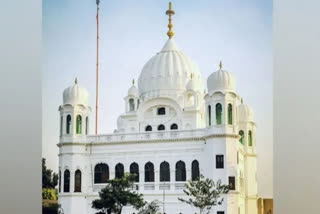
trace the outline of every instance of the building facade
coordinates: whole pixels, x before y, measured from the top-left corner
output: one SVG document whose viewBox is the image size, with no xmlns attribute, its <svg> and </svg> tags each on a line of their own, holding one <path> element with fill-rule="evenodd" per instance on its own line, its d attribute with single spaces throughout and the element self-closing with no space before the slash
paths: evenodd
<svg viewBox="0 0 320 214">
<path fill-rule="evenodd" d="M 220 68 L 207 78 L 207 90 L 204 89 L 203 78 L 195 63 L 180 50 L 172 37 L 170 28 L 168 34 L 169 38 L 159 53 L 153 56 L 144 66 L 139 76 L 137 86 L 133 83 L 124 99 L 124 113 L 118 117 L 116 130 L 112 134 L 100 135 L 92 135 L 88 133 L 91 116 L 91 108 L 88 104 L 88 93 L 86 89 L 78 85 L 77 81 L 63 92 L 63 104 L 59 107 L 60 115 L 59 168 L 59 201 L 65 214 L 89 214 L 97 212 L 91 206 L 92 201 L 98 197 L 99 190 L 105 186 L 107 181 L 116 177 L 120 177 L 126 172 L 132 172 L 137 174 L 135 189 L 144 195 L 146 201 L 158 200 L 162 203 L 160 208 L 168 214 L 180 213 L 187 214 L 199 213 L 196 209 L 179 201 L 178 197 L 185 197 L 183 191 L 185 183 L 189 180 L 195 179 L 201 174 L 216 181 L 221 180 L 223 184 L 228 184 L 233 187 L 228 194 L 223 195 L 224 202 L 211 210 L 211 214 L 258 214 L 257 198 L 256 141 L 255 135 L 256 129 L 252 110 L 248 105 L 243 103 L 242 99 L 235 89 L 235 78 L 232 73 L 223 69 L 220 61 Z M 122 213 L 138 213 L 131 207 L 125 207 Z"/>
</svg>

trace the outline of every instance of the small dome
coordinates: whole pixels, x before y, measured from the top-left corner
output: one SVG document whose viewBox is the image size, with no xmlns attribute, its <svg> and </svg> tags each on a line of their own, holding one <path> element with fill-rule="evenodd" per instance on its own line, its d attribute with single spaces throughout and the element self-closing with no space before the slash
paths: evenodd
<svg viewBox="0 0 320 214">
<path fill-rule="evenodd" d="M 138 97 L 138 88 L 134 85 L 133 85 L 129 88 L 128 92 L 128 96 L 131 96 Z"/>
<path fill-rule="evenodd" d="M 151 58 L 144 66 L 140 74 L 138 82 L 139 95 L 143 97 L 155 97 L 164 95 L 165 96 L 176 96 L 183 93 L 186 89 L 186 85 L 190 79 L 191 72 L 193 74 L 193 78 L 196 83 L 194 90 L 203 91 L 202 78 L 198 68 L 183 52 L 179 50 L 176 44 L 173 39 L 168 39 L 161 51 Z"/>
<path fill-rule="evenodd" d="M 235 79 L 232 73 L 221 69 L 219 69 L 219 70 L 213 73 L 209 76 L 207 80 L 208 92 L 211 93 L 218 91 L 223 92 L 234 92 L 235 90 Z"/>
<path fill-rule="evenodd" d="M 254 122 L 254 114 L 252 108 L 250 107 L 246 104 L 241 104 L 237 107 L 238 109 L 238 120 L 241 122 Z"/>
<path fill-rule="evenodd" d="M 77 78 L 74 85 L 69 87 L 64 90 L 63 95 L 63 104 L 69 104 L 74 105 L 81 104 L 85 106 L 88 106 L 88 92 L 85 88 L 81 87 L 77 84 Z"/>
<path fill-rule="evenodd" d="M 198 88 L 196 84 L 198 83 L 196 82 L 193 78 L 189 80 L 186 86 L 186 88 L 189 92 L 189 90 L 193 90 L 194 91 Z"/>
</svg>

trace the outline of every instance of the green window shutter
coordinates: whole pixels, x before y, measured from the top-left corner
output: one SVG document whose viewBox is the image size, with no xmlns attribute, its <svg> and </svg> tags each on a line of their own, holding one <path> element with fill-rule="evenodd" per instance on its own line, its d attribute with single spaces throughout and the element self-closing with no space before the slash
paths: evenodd
<svg viewBox="0 0 320 214">
<path fill-rule="evenodd" d="M 228 124 L 232 125 L 232 105 L 230 104 L 228 104 Z"/>
<path fill-rule="evenodd" d="M 81 134 L 81 127 L 82 121 L 80 120 L 82 120 L 80 115 L 77 116 L 76 127 L 76 132 L 77 134 Z"/>
<path fill-rule="evenodd" d="M 216 123 L 217 125 L 221 125 L 222 123 L 222 106 L 219 102 L 217 105 L 216 103 Z"/>
</svg>

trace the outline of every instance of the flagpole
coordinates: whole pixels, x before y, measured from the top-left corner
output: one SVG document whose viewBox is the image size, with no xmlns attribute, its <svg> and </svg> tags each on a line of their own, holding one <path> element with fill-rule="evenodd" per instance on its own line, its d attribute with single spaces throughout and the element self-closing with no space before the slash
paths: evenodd
<svg viewBox="0 0 320 214">
<path fill-rule="evenodd" d="M 95 118 L 95 135 L 97 135 L 98 125 L 98 86 L 99 64 L 99 6 L 100 0 L 96 0 L 97 10 L 96 20 L 97 28 L 97 33 L 96 50 L 96 95 Z"/>
</svg>

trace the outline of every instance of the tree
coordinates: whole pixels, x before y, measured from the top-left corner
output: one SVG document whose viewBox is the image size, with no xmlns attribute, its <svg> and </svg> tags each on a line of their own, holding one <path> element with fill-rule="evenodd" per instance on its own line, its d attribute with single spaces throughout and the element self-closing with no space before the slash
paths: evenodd
<svg viewBox="0 0 320 214">
<path fill-rule="evenodd" d="M 209 213 L 212 207 L 217 205 L 221 205 L 223 201 L 223 197 L 220 200 L 221 194 L 226 194 L 229 190 L 229 186 L 227 185 L 222 185 L 220 180 L 219 179 L 216 183 L 212 180 L 208 178 L 204 178 L 204 177 L 202 174 L 196 181 L 189 180 L 187 184 L 185 184 L 186 190 L 185 188 L 184 192 L 189 198 L 186 200 L 182 198 L 177 199 L 188 204 L 194 207 L 199 208 L 200 214 L 207 213 Z"/>
<path fill-rule="evenodd" d="M 157 200 L 155 200 L 149 203 L 147 201 L 142 208 L 142 209 L 139 210 L 138 214 L 156 214 L 159 210 L 159 201 Z"/>
<path fill-rule="evenodd" d="M 58 174 L 53 172 L 51 169 L 47 169 L 46 164 L 46 159 L 44 158 L 42 158 L 42 188 L 48 188 L 50 189 L 55 188 L 55 187 L 58 183 Z"/>
<path fill-rule="evenodd" d="M 135 180 L 135 174 L 126 173 L 122 178 L 116 178 L 108 181 L 108 183 L 106 187 L 102 189 L 99 193 L 99 199 L 94 200 L 91 207 L 98 210 L 97 214 L 103 214 L 108 213 L 108 214 L 112 213 L 121 214 L 123 206 L 130 205 L 137 209 L 138 209 L 144 206 L 144 202 L 142 196 L 144 195 L 139 194 L 132 190 Z"/>
</svg>

